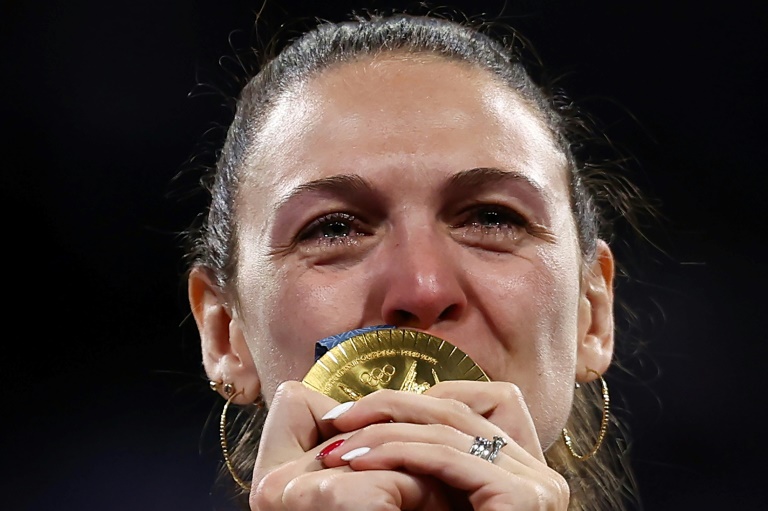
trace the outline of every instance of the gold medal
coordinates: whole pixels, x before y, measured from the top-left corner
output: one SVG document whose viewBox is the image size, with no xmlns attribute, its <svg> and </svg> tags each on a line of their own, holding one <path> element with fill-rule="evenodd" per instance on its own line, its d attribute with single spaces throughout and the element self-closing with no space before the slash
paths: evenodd
<svg viewBox="0 0 768 511">
<path fill-rule="evenodd" d="M 379 389 L 390 389 L 422 393 L 440 381 L 457 380 L 490 381 L 484 371 L 467 355 L 455 346 L 444 340 L 425 333 L 406 329 L 397 328 L 375 330 L 352 336 L 332 348 L 319 358 L 303 379 L 305 385 L 341 402 L 356 400 Z"/>
</svg>

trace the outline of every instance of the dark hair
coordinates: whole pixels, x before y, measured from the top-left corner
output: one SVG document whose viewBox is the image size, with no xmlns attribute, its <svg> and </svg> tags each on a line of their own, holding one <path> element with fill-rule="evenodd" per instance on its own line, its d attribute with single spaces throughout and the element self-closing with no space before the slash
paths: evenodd
<svg viewBox="0 0 768 511">
<path fill-rule="evenodd" d="M 235 114 L 215 168 L 206 185 L 210 193 L 210 204 L 201 224 L 188 230 L 188 255 L 190 267 L 203 267 L 212 273 L 218 285 L 226 289 L 236 267 L 235 200 L 244 162 L 260 144 L 261 129 L 275 102 L 296 85 L 333 66 L 390 52 L 430 54 L 486 70 L 512 89 L 537 112 L 568 162 L 571 206 L 577 226 L 582 255 L 587 262 L 594 257 L 598 239 L 610 239 L 611 219 L 623 215 L 632 223 L 634 218 L 631 205 L 636 190 L 626 178 L 615 178 L 603 167 L 591 165 L 586 157 L 593 135 L 586 118 L 565 95 L 534 82 L 521 55 L 516 34 L 511 39 L 491 37 L 480 27 L 439 17 L 398 14 L 387 16 L 370 16 L 337 23 L 323 22 L 289 44 L 274 58 L 266 62 L 240 92 Z M 626 463 L 620 425 L 615 423 L 611 429 L 615 440 L 602 448 L 597 455 L 585 462 L 574 461 L 560 442 L 547 451 L 548 463 L 568 479 L 572 494 L 570 509 L 622 509 L 635 497 L 633 477 Z M 580 450 L 587 451 L 594 442 L 600 422 L 601 398 L 599 388 L 585 385 L 575 396 L 573 409 L 566 428 Z M 235 446 L 230 451 L 236 469 L 247 475 L 253 468 L 263 415 L 254 407 L 244 407 L 241 412 L 246 416 Z"/>
</svg>

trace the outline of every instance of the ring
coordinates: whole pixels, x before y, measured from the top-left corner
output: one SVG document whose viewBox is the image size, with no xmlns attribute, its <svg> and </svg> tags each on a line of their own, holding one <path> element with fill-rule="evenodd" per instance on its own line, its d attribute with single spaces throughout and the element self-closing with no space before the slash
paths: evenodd
<svg viewBox="0 0 768 511">
<path fill-rule="evenodd" d="M 508 443 L 507 440 L 499 436 L 494 436 L 492 441 L 483 437 L 477 436 L 474 441 L 468 453 L 493 463 L 502 448 Z"/>
</svg>

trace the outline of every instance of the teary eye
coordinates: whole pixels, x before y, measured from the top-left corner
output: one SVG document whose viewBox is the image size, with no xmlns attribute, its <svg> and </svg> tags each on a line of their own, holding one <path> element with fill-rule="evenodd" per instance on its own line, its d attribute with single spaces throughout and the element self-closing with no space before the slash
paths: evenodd
<svg viewBox="0 0 768 511">
<path fill-rule="evenodd" d="M 481 205 L 470 208 L 463 213 L 460 224 L 491 229 L 517 228 L 526 226 L 528 222 L 522 215 L 506 207 L 495 205 Z"/>
<path fill-rule="evenodd" d="M 316 219 L 302 229 L 298 237 L 298 241 L 315 240 L 325 240 L 341 239 L 356 236 L 362 236 L 368 234 L 362 228 L 362 224 L 355 216 L 348 213 L 337 212 L 324 215 Z"/>
<path fill-rule="evenodd" d="M 323 237 L 345 237 L 350 235 L 352 227 L 349 223 L 337 220 L 331 220 L 317 227 L 319 232 Z"/>
<path fill-rule="evenodd" d="M 509 224 L 510 220 L 509 215 L 507 215 L 497 209 L 486 208 L 488 209 L 484 209 L 478 210 L 475 215 L 477 223 L 481 225 L 497 227 Z"/>
<path fill-rule="evenodd" d="M 452 223 L 451 228 L 456 237 L 469 246 L 497 252 L 504 252 L 515 249 L 521 238 L 528 232 L 531 222 L 524 216 L 508 206 L 497 204 L 473 204 L 459 212 Z"/>
</svg>

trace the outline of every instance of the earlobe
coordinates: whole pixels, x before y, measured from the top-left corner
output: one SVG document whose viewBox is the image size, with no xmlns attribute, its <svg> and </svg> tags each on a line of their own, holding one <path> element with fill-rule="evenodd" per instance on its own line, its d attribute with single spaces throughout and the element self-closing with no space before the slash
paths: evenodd
<svg viewBox="0 0 768 511">
<path fill-rule="evenodd" d="M 578 381 L 591 381 L 595 376 L 587 370 L 592 370 L 602 374 L 608 369 L 613 355 L 614 337 L 614 305 L 613 282 L 615 269 L 613 255 L 607 243 L 598 239 L 595 260 L 585 268 L 582 284 L 581 299 L 579 314 L 579 339 L 576 374 Z"/>
<path fill-rule="evenodd" d="M 197 326 L 200 338 L 203 363 L 206 373 L 211 381 L 232 384 L 239 394 L 232 402 L 243 404 L 255 402 L 260 394 L 260 382 L 254 362 L 246 342 L 242 326 L 226 299 L 224 292 L 215 284 L 211 275 L 203 268 L 197 267 L 191 270 L 188 281 L 188 296 L 192 313 Z"/>
</svg>

